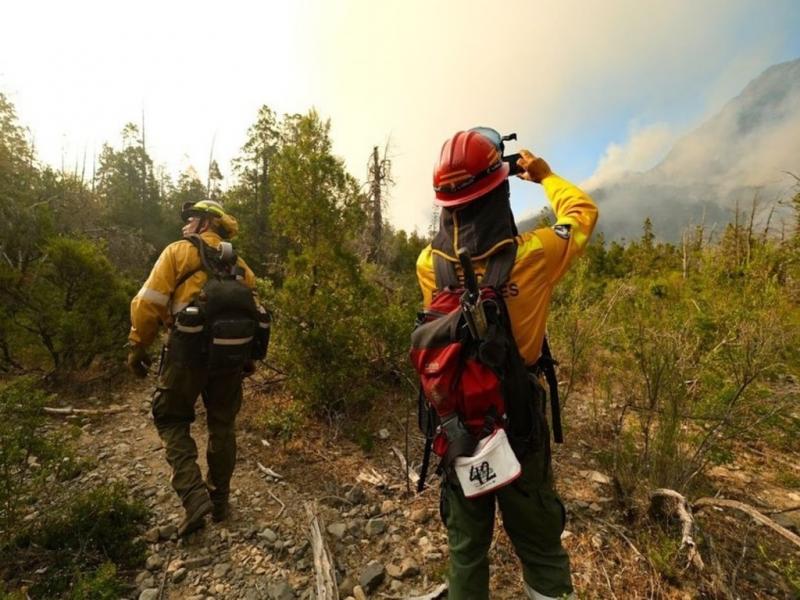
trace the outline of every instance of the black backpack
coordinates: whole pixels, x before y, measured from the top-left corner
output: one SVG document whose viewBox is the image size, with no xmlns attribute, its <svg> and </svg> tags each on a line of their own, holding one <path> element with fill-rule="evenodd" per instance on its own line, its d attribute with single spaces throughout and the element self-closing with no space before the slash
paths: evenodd
<svg viewBox="0 0 800 600">
<path fill-rule="evenodd" d="M 256 303 L 252 290 L 244 284 L 244 269 L 237 264 L 237 257 L 230 243 L 223 242 L 219 250 L 210 247 L 199 236 L 193 235 L 185 238 L 197 248 L 201 261 L 201 267 L 184 275 L 177 283 L 176 289 L 198 271 L 203 270 L 209 277 L 195 300 L 176 315 L 175 324 L 171 333 L 168 347 L 172 360 L 192 367 L 204 367 L 212 370 L 233 369 L 242 367 L 246 361 L 265 359 L 269 341 L 271 317 L 268 311 Z"/>
</svg>

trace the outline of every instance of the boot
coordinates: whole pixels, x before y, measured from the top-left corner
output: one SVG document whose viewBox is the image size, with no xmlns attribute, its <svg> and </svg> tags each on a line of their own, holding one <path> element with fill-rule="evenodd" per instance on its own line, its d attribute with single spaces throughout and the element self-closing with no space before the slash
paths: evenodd
<svg viewBox="0 0 800 600">
<path fill-rule="evenodd" d="M 213 506 L 211 514 L 213 522 L 222 522 L 229 518 L 230 514 L 230 506 L 227 495 L 223 498 L 216 498 L 212 499 Z"/>
<path fill-rule="evenodd" d="M 192 505 L 186 507 L 186 513 L 183 521 L 179 524 L 178 531 L 178 535 L 182 537 L 200 529 L 205 526 L 205 521 L 204 517 L 212 511 L 214 507 L 208 497 L 204 496 L 202 499 Z"/>
<path fill-rule="evenodd" d="M 223 490 L 219 488 L 215 488 L 212 484 L 207 481 L 206 486 L 211 501 L 213 505 L 212 513 L 212 520 L 215 522 L 220 522 L 226 520 L 230 515 L 229 490 Z"/>
</svg>

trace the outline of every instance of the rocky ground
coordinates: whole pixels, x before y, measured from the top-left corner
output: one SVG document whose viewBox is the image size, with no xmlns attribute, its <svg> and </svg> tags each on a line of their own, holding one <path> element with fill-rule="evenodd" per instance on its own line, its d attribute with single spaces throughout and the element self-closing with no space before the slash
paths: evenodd
<svg viewBox="0 0 800 600">
<path fill-rule="evenodd" d="M 152 509 L 153 521 L 145 536 L 150 548 L 146 568 L 136 575 L 131 599 L 152 600 L 159 598 L 203 600 L 230 598 L 287 600 L 313 597 L 314 570 L 309 538 L 309 506 L 314 507 L 324 523 L 326 540 L 336 563 L 341 598 L 410 598 L 432 594 L 441 588 L 446 571 L 447 543 L 438 514 L 438 486 L 435 479 L 422 495 L 410 493 L 397 454 L 405 454 L 405 424 L 402 418 L 380 419 L 369 434 L 375 445 L 367 452 L 339 433 L 338 428 L 314 424 L 290 441 L 269 440 L 246 414 L 259 411 L 259 401 L 252 394 L 241 418 L 237 467 L 232 483 L 232 519 L 222 524 L 212 524 L 183 540 L 175 534 L 183 511 L 169 484 L 169 471 L 163 447 L 150 418 L 150 389 L 143 389 L 96 399 L 97 404 L 120 403 L 127 409 L 117 414 L 80 420 L 79 452 L 95 466 L 80 476 L 80 485 L 91 486 L 102 481 L 122 481 Z M 554 449 L 559 490 L 570 514 L 563 540 L 572 557 L 574 582 L 581 598 L 696 597 L 697 589 L 661 578 L 652 562 L 636 544 L 614 494 L 611 480 L 598 466 L 587 437 L 574 428 L 567 445 Z M 781 508 L 800 505 L 800 490 L 783 488 L 758 470 L 770 460 L 751 454 L 746 469 L 737 465 L 717 469 L 714 475 L 728 491 L 758 488 L 763 502 Z M 511 545 L 498 526 L 492 551 L 492 598 L 522 598 L 521 577 Z M 786 586 L 763 577 L 752 585 L 764 588 L 756 597 L 785 597 Z M 205 445 L 204 411 L 199 401 L 197 421 L 192 430 L 203 457 Z M 411 418 L 410 457 L 418 464 L 421 440 Z M 782 458 L 788 472 L 798 475 L 796 457 Z M 796 512 L 780 515 L 786 524 L 798 526 Z M 725 518 L 747 520 L 735 514 Z"/>
</svg>

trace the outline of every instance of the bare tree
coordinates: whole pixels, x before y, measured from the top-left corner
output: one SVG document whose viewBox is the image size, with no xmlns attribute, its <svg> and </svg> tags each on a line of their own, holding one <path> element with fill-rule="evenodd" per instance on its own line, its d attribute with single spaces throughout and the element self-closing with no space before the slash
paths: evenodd
<svg viewBox="0 0 800 600">
<path fill-rule="evenodd" d="M 391 178 L 391 160 L 387 158 L 389 143 L 388 141 L 381 157 L 377 146 L 373 147 L 368 170 L 369 199 L 368 206 L 371 218 L 371 227 L 368 260 L 372 262 L 377 261 L 383 233 L 383 218 L 384 190 L 393 182 Z"/>
</svg>

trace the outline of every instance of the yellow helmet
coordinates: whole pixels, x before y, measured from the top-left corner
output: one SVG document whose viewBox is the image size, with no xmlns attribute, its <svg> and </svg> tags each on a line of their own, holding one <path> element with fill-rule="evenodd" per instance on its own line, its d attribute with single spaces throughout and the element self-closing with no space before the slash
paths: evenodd
<svg viewBox="0 0 800 600">
<path fill-rule="evenodd" d="M 217 224 L 222 231 L 222 236 L 228 239 L 235 237 L 238 232 L 238 223 L 234 217 L 225 212 L 224 207 L 218 202 L 211 200 L 202 200 L 194 203 L 190 202 L 184 203 L 181 213 L 181 218 L 185 221 L 192 217 L 211 218 L 218 219 Z"/>
<path fill-rule="evenodd" d="M 222 205 L 216 201 L 210 200 L 203 200 L 193 203 L 188 201 L 182 206 L 181 219 L 185 221 L 194 216 L 201 217 L 224 217 L 226 214 Z"/>
</svg>

